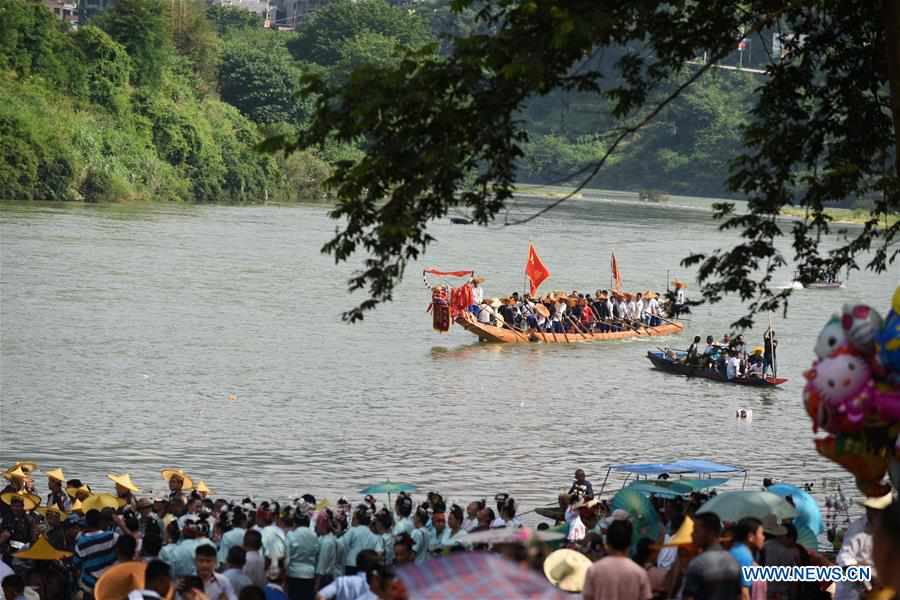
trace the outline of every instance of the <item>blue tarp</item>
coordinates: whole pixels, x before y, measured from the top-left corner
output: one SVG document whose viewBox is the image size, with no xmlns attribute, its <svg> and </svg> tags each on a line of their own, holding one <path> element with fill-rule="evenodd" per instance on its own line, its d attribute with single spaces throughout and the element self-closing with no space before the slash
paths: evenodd
<svg viewBox="0 0 900 600">
<path fill-rule="evenodd" d="M 644 475 L 657 475 L 665 473 L 673 474 L 694 473 L 706 474 L 717 473 L 732 473 L 744 471 L 744 469 L 738 467 L 716 463 L 705 460 L 680 460 L 670 463 L 641 463 L 610 465 L 612 470 Z"/>
</svg>

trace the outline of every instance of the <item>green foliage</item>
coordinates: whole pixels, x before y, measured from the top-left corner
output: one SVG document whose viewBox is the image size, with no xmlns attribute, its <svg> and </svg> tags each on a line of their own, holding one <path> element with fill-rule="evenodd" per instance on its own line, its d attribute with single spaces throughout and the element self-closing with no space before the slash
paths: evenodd
<svg viewBox="0 0 900 600">
<path fill-rule="evenodd" d="M 249 118 L 259 124 L 269 124 L 283 122 L 299 124 L 310 108 L 304 100 L 301 80 L 304 74 L 303 70 L 291 57 L 286 47 L 283 34 L 269 30 L 251 30 L 228 36 L 219 75 L 220 94 L 223 100 L 233 105 Z"/>
<path fill-rule="evenodd" d="M 334 83 L 341 83 L 349 79 L 353 70 L 365 66 L 370 66 L 376 68 L 384 68 L 399 63 L 401 59 L 400 51 L 401 47 L 397 39 L 382 34 L 369 31 L 363 31 L 344 41 L 338 50 L 340 58 L 328 71 L 330 80 Z"/>
<path fill-rule="evenodd" d="M 160 82 L 163 69 L 172 54 L 172 38 L 169 29 L 169 4 L 158 0 L 116 0 L 111 7 L 102 13 L 95 19 L 94 24 L 101 28 L 126 49 L 134 64 L 131 74 L 133 83 L 137 85 L 156 85 Z"/>
<path fill-rule="evenodd" d="M 111 38 L 102 29 L 90 25 L 79 28 L 71 37 L 84 58 L 85 74 L 89 101 L 115 112 L 124 112 L 127 108 L 127 89 L 131 68 L 131 61 L 125 49 Z"/>
<path fill-rule="evenodd" d="M 230 32 L 248 29 L 258 29 L 262 27 L 263 23 L 262 17 L 254 13 L 238 7 L 216 4 L 210 4 L 207 9 L 208 19 L 220 36 Z"/>
<path fill-rule="evenodd" d="M 206 0 L 180 0 L 174 6 L 171 33 L 176 51 L 187 60 L 193 74 L 202 85 L 197 87 L 202 93 L 215 87 L 216 77 L 222 50 L 220 40 L 207 16 L 208 5 Z"/>
<path fill-rule="evenodd" d="M 368 288 L 370 298 L 344 315 L 352 321 L 391 296 L 409 261 L 417 258 L 433 240 L 428 225 L 456 206 L 467 207 L 482 225 L 496 217 L 511 197 L 522 164 L 536 166 L 543 176 L 564 166 L 550 163 L 548 156 L 555 146 L 569 164 L 581 164 L 598 147 L 568 154 L 583 135 L 601 135 L 604 151 L 599 158 L 587 161 L 582 180 L 642 179 L 641 186 L 672 178 L 713 191 L 729 170 L 728 190 L 749 197 L 749 214 L 736 215 L 730 203 L 716 209 L 723 228 L 739 231 L 741 238 L 734 248 L 691 257 L 684 265 L 700 264 L 699 277 L 707 301 L 734 292 L 750 303 L 750 312 L 775 309 L 787 294 L 775 294 L 768 286 L 773 274 L 787 259 L 775 248 L 783 233 L 776 219 L 782 207 L 792 203 L 810 207 L 812 218 L 793 227 L 793 248 L 802 267 L 857 268 L 855 256 L 873 249 L 868 267 L 880 273 L 900 254 L 900 225 L 882 227 L 883 217 L 900 211 L 900 155 L 896 152 L 896 121 L 900 120 L 900 9 L 893 2 L 879 6 L 857 0 L 837 3 L 744 2 L 739 8 L 732 3 L 607 1 L 479 2 L 480 28 L 490 34 L 475 33 L 454 40 L 447 58 L 420 52 L 398 62 L 356 69 L 342 86 L 322 80 L 309 87 L 319 97 L 309 126 L 286 148 L 318 147 L 331 141 L 364 144 L 365 156 L 354 164 L 338 165 L 329 182 L 338 200 L 332 216 L 342 224 L 323 250 L 343 262 L 361 250 L 366 256 L 363 268 L 350 279 L 350 290 Z M 293 51 L 299 57 L 330 66 L 339 61 L 342 40 L 352 39 L 363 28 L 357 15 L 376 4 L 339 2 L 302 27 Z M 708 83 L 711 66 L 733 55 L 738 31 L 747 36 L 779 28 L 794 33 L 785 40 L 788 58 L 768 65 L 768 74 L 757 80 L 760 91 L 754 97 L 745 92 L 754 85 L 741 75 Z M 521 116 L 532 99 L 560 92 L 592 97 L 600 112 L 594 130 L 573 132 L 562 127 L 531 131 Z M 882 193 L 862 231 L 825 257 L 820 256 L 818 233 L 828 231 L 824 204 L 859 195 Z M 453 9 L 474 8 L 474 0 L 454 0 Z M 642 181 L 656 167 L 656 182 Z"/>
<path fill-rule="evenodd" d="M 365 32 L 381 35 L 395 40 L 400 45 L 415 49 L 434 43 L 435 39 L 431 33 L 426 19 L 420 15 L 404 8 L 392 6 L 384 0 L 336 0 L 328 3 L 302 22 L 297 29 L 298 36 L 289 46 L 291 51 L 298 59 L 326 66 L 334 65 L 342 59 L 341 49 L 348 41 Z"/>
</svg>

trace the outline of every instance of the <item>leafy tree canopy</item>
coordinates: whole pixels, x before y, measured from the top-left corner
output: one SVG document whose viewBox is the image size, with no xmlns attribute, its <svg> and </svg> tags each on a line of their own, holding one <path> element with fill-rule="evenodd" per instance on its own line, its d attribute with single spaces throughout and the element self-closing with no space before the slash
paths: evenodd
<svg viewBox="0 0 900 600">
<path fill-rule="evenodd" d="M 422 16 L 404 8 L 392 6 L 384 0 L 337 0 L 327 4 L 301 23 L 297 29 L 298 37 L 288 46 L 296 58 L 326 66 L 333 65 L 342 59 L 341 48 L 344 43 L 365 32 L 378 34 L 395 40 L 404 47 L 417 48 L 434 42 L 427 20 Z"/>
<path fill-rule="evenodd" d="M 170 26 L 169 3 L 164 3 L 160 0 L 116 0 L 111 7 L 94 19 L 93 24 L 104 30 L 116 41 L 125 47 L 134 64 L 132 72 L 132 82 L 138 85 L 147 84 L 158 84 L 161 78 L 163 69 L 172 52 L 173 47 Z"/>
<path fill-rule="evenodd" d="M 427 225 L 456 206 L 466 206 L 481 225 L 490 222 L 511 198 L 519 159 L 528 140 L 519 116 L 528 99 L 561 90 L 602 96 L 616 125 L 604 134 L 603 155 L 590 161 L 579 175 L 589 178 L 602 171 L 608 156 L 658 116 L 747 36 L 782 29 L 786 57 L 769 63 L 747 124 L 736 122 L 733 114 L 711 114 L 742 134 L 745 150 L 731 165 L 730 190 L 748 198 L 748 214 L 737 215 L 731 202 L 716 206 L 715 218 L 740 237 L 734 247 L 688 258 L 684 265 L 698 265 L 703 294 L 711 302 L 733 292 L 749 303 L 749 314 L 735 325 L 748 326 L 755 311 L 772 310 L 787 300 L 786 293 L 768 288 L 774 271 L 789 260 L 775 249 L 775 239 L 791 235 L 796 259 L 806 277 L 822 267 L 883 270 L 897 257 L 899 224 L 883 225 L 882 218 L 899 210 L 894 120 L 900 115 L 900 9 L 893 3 L 754 0 L 750 2 L 610 2 L 603 0 L 497 0 L 481 3 L 479 16 L 484 32 L 457 38 L 447 58 L 414 51 L 398 63 L 358 69 L 344 86 L 313 79 L 309 91 L 320 97 L 311 123 L 295 142 L 274 139 L 269 146 L 304 147 L 363 139 L 366 153 L 360 160 L 339 165 L 330 180 L 339 202 L 332 214 L 342 225 L 324 250 L 344 262 L 359 252 L 367 254 L 363 267 L 350 281 L 350 289 L 368 289 L 370 297 L 344 316 L 353 321 L 390 296 L 406 265 L 434 241 Z M 338 2 L 302 29 L 295 53 L 333 64 L 340 56 L 325 40 L 353 37 L 362 27 L 351 2 Z M 825 205 L 862 195 L 876 197 L 870 220 L 861 231 L 849 233 L 845 245 L 823 256 L 819 251 L 817 233 L 830 230 Z M 791 225 L 777 219 L 782 208 L 791 205 L 807 207 L 811 218 Z M 356 4 L 381 15 L 385 9 L 370 1 Z M 455 0 L 457 12 L 473 5 L 472 0 Z M 857 257 L 866 250 L 873 253 L 866 264 L 857 264 Z M 718 140 L 708 139 L 700 144 L 713 148 Z M 472 175 L 475 185 L 463 184 Z"/>
</svg>

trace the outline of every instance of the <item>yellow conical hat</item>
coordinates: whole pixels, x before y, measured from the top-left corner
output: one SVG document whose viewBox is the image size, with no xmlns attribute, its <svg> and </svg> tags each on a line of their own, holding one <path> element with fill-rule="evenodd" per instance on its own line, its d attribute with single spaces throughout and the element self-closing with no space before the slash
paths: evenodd
<svg viewBox="0 0 900 600">
<path fill-rule="evenodd" d="M 685 517 L 681 526 L 668 542 L 663 545 L 666 546 L 679 546 L 693 543 L 692 537 L 694 526 L 693 520 L 689 517 Z"/>
<path fill-rule="evenodd" d="M 35 543 L 31 547 L 26 550 L 21 551 L 14 554 L 16 558 L 32 560 L 61 560 L 72 556 L 72 552 L 58 550 L 51 545 L 45 536 L 41 535 Z"/>
<path fill-rule="evenodd" d="M 183 469 L 177 468 L 167 468 L 161 470 L 161 474 L 164 480 L 168 482 L 174 475 L 182 479 L 183 483 L 182 487 L 182 491 L 187 491 L 192 489 L 193 485 L 192 479 L 185 473 Z"/>
<path fill-rule="evenodd" d="M 197 485 L 196 487 L 196 491 L 200 493 L 207 493 L 207 494 L 211 493 L 211 491 L 203 480 L 199 480 Z"/>
<path fill-rule="evenodd" d="M 22 500 L 25 511 L 30 511 L 36 508 L 40 503 L 40 498 L 32 494 L 17 492 L 7 492 L 0 495 L 0 500 L 10 506 L 14 498 L 19 498 Z"/>
<path fill-rule="evenodd" d="M 58 469 L 53 469 L 46 471 L 47 477 L 61 482 L 65 482 L 65 478 L 61 468 L 56 468 Z"/>
<path fill-rule="evenodd" d="M 119 485 L 133 492 L 139 492 L 140 488 L 132 482 L 128 473 L 119 475 L 113 474 L 108 474 L 107 477 L 114 482 Z"/>
</svg>

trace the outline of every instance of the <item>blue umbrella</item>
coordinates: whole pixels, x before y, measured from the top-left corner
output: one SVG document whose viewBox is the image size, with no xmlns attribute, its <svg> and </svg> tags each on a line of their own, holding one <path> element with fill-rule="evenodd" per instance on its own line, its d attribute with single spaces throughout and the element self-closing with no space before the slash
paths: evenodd
<svg viewBox="0 0 900 600">
<path fill-rule="evenodd" d="M 804 526 L 808 528 L 813 534 L 818 535 L 824 532 L 824 525 L 821 511 L 816 501 L 809 493 L 798 487 L 790 484 L 781 483 L 768 486 L 768 491 L 784 498 L 790 497 L 798 514 L 793 523 L 798 527 Z"/>
</svg>

